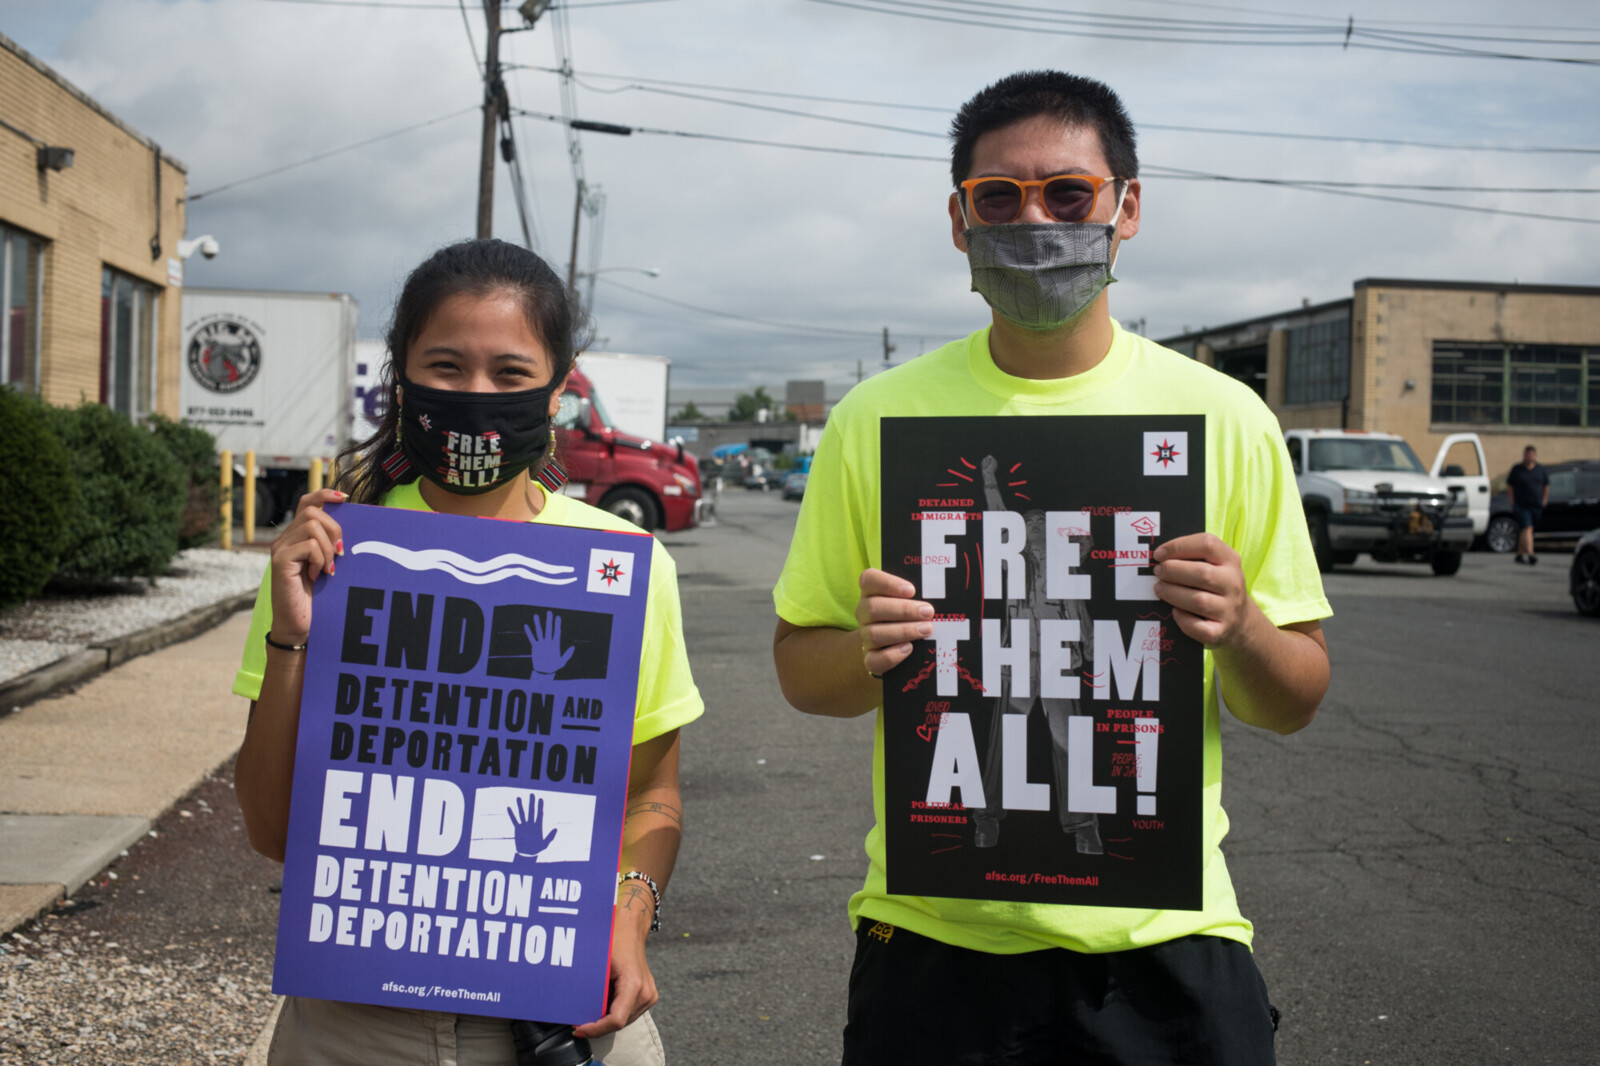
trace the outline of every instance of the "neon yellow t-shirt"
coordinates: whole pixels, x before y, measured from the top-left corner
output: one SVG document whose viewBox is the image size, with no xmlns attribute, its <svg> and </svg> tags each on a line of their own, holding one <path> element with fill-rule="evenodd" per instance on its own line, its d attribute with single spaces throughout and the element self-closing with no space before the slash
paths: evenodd
<svg viewBox="0 0 1600 1066">
<path fill-rule="evenodd" d="M 1206 414 L 1206 528 L 1238 551 L 1250 593 L 1276 626 L 1331 616 L 1313 556 L 1290 460 L 1276 419 L 1249 387 L 1177 353 L 1117 328 L 1105 360 L 1086 373 L 1053 381 L 1012 377 L 996 367 L 988 348 L 988 328 L 861 383 L 834 409 L 816 453 L 788 559 L 773 595 L 778 615 L 795 626 L 854 629 L 860 571 L 880 567 L 879 419 L 883 417 L 1157 414 Z M 1229 825 L 1221 804 L 1221 753 L 1214 665 L 1208 651 L 1204 662 L 1203 910 L 1171 911 L 1049 905 L 890 895 L 885 888 L 883 710 L 878 711 L 873 762 L 875 825 L 866 838 L 869 866 L 864 886 L 850 900 L 851 920 L 883 921 L 956 946 L 995 953 L 1015 953 L 1055 946 L 1088 953 L 1126 950 L 1202 932 L 1251 943 L 1252 925 L 1241 916 L 1220 848 Z"/>
<path fill-rule="evenodd" d="M 661 543 L 653 537 L 650 582 L 641 652 L 633 742 L 636 746 L 686 724 L 701 716 L 705 708 L 690 671 L 683 633 L 675 565 Z M 270 567 L 262 580 L 240 666 L 232 691 L 253 701 L 259 697 L 266 660 L 264 636 L 270 630 L 271 619 Z M 545 493 L 545 504 L 534 522 L 637 533 L 637 527 L 608 512 L 562 495 Z M 419 480 L 390 489 L 381 505 L 424 511 L 431 510 L 421 496 Z"/>
</svg>

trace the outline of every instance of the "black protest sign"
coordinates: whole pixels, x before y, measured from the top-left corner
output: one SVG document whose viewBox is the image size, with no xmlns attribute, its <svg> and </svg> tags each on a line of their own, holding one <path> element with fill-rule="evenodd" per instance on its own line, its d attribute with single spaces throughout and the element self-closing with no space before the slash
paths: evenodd
<svg viewBox="0 0 1600 1066">
<path fill-rule="evenodd" d="M 1155 597 L 1148 553 L 1158 544 L 1204 529 L 1206 468 L 1204 416 L 1114 416 L 884 419 L 882 425 L 882 550 L 885 570 L 910 580 L 935 610 L 934 633 L 884 679 L 885 820 L 888 889 L 893 894 L 1140 908 L 1200 909 L 1202 852 L 1203 648 L 1178 630 L 1170 607 Z"/>
</svg>

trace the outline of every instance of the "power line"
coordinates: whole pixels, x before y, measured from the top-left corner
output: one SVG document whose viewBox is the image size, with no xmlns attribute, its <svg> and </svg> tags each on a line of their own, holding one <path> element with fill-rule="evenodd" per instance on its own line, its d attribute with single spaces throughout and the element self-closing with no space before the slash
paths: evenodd
<svg viewBox="0 0 1600 1066">
<path fill-rule="evenodd" d="M 521 166 L 522 153 L 517 140 L 515 127 L 516 117 L 511 108 L 510 88 L 502 80 L 501 84 L 507 106 L 505 113 L 500 116 L 503 141 L 502 155 L 509 154 L 508 163 L 514 199 L 526 246 L 531 250 L 538 253 L 540 245 L 537 195 L 536 190 Z M 512 41 L 504 42 L 509 54 Z M 501 64 L 500 69 L 504 71 L 508 64 Z M 508 154 L 505 145 L 510 145 Z"/>
<path fill-rule="evenodd" d="M 622 75 L 585 71 L 573 71 L 575 77 L 629 81 L 647 85 L 658 85 L 760 96 L 874 107 L 921 111 L 949 115 L 954 113 L 955 108 L 826 96 L 742 87 L 725 86 L 628 75 Z M 559 69 L 534 65 L 525 65 L 517 68 L 542 73 L 561 74 Z M 591 86 L 585 86 L 595 92 L 614 93 L 632 90 L 636 86 L 628 85 L 609 90 Z"/>
<path fill-rule="evenodd" d="M 615 131 L 704 140 L 769 147 L 777 147 L 814 152 L 855 156 L 945 163 L 949 161 L 943 156 L 928 156 L 786 142 L 695 132 L 635 126 L 619 126 L 614 126 Z M 568 122 L 562 116 L 518 108 L 518 113 L 527 117 L 559 123 Z"/>
<path fill-rule="evenodd" d="M 1347 15 L 1325 15 L 1197 2 L 1197 0 L 1134 0 L 1139 2 L 1191 10 L 1195 8 L 1336 23 L 1346 25 Z M 1418 20 L 1395 20 L 1366 18 L 1361 21 L 1370 25 L 1415 26 L 1447 26 L 1461 28 L 1535 30 L 1550 32 L 1600 32 L 1600 27 L 1591 26 L 1579 27 L 1497 23 L 1433 22 Z"/>
<path fill-rule="evenodd" d="M 224 184 L 201 192 L 188 195 L 184 200 L 191 202 L 265 178 L 426 127 L 478 110 L 478 104 L 451 113 L 384 133 L 361 141 L 315 154 L 306 158 Z"/>
<path fill-rule="evenodd" d="M 1280 139 L 1349 143 L 1361 143 L 1400 147 L 1413 147 L 1437 150 L 1477 151 L 1518 154 L 1600 154 L 1600 148 L 1591 148 L 1560 146 L 1502 146 L 1418 141 L 1406 139 L 1339 135 L 1312 134 L 1278 131 L 1268 131 L 1159 124 L 1136 122 L 1138 129 L 1143 129 Z"/>
<path fill-rule="evenodd" d="M 1275 184 L 1329 188 L 1375 189 L 1414 191 L 1517 194 L 1522 195 L 1567 194 L 1600 194 L 1600 187 L 1517 187 L 1408 183 L 1362 182 L 1313 179 L 1293 179 L 1239 178 L 1229 180 L 1269 182 Z M 1158 176 L 1173 178 L 1204 177 L 1210 179 L 1214 177 L 1203 172 L 1150 164 L 1146 169 L 1163 172 Z"/>
<path fill-rule="evenodd" d="M 689 99 L 766 112 L 800 117 L 846 125 L 944 140 L 946 135 L 942 133 L 827 115 L 743 101 L 725 99 L 677 90 L 640 85 L 626 87 L 639 91 L 683 99 Z"/>
<path fill-rule="evenodd" d="M 1355 191 L 1360 185 L 1301 181 L 1295 180 L 1220 175 L 1194 171 L 1182 171 L 1175 168 L 1151 168 L 1172 171 L 1162 176 L 1170 180 L 1194 180 L 1275 186 L 1378 201 L 1399 203 L 1484 214 L 1599 225 L 1600 219 L 1512 210 Z"/>
<path fill-rule="evenodd" d="M 1268 47 L 1349 47 L 1407 54 L 1487 58 L 1598 66 L 1599 60 L 1470 49 L 1422 40 L 1419 34 L 1382 33 L 1355 28 L 1352 20 L 1342 31 L 1337 27 L 1277 26 L 1234 23 L 1203 24 L 1198 20 L 1146 19 L 1147 26 L 1136 21 L 1140 16 L 1073 17 L 1057 14 L 1012 14 L 995 8 L 1042 11 L 1010 5 L 986 4 L 982 7 L 940 6 L 908 0 L 807 0 L 812 3 L 938 23 L 1096 39 L 1165 43 Z M 1561 42 L 1578 47 L 1599 42 Z M 1268 39 L 1288 35 L 1310 39 Z M 1186 36 L 1162 36 L 1157 33 L 1180 34 Z"/>
<path fill-rule="evenodd" d="M 483 62 L 478 57 L 475 39 L 472 34 L 471 26 L 466 9 L 465 0 L 458 0 L 458 5 L 475 67 L 481 81 L 484 76 Z"/>
<path fill-rule="evenodd" d="M 1071 10 L 989 0 L 870 0 L 883 8 L 912 8 L 946 14 L 973 15 L 993 19 L 1120 29 L 1159 29 L 1164 31 L 1203 34 L 1293 35 L 1330 34 L 1341 43 L 1358 28 L 1354 16 L 1319 18 L 1321 25 L 1227 21 L 1212 19 L 1120 14 L 1096 10 Z M 1469 39 L 1499 43 L 1548 43 L 1572 46 L 1593 46 L 1600 41 L 1515 37 L 1496 35 L 1449 33 L 1438 30 L 1393 30 L 1387 31 L 1409 38 Z M 1362 19 L 1359 26 L 1364 30 L 1367 25 L 1399 26 L 1405 24 Z M 1256 12 L 1277 17 L 1297 17 L 1274 12 Z M 1410 25 L 1440 25 L 1431 23 L 1410 23 Z M 1545 32 L 1559 32 L 1540 27 Z M 1596 29 L 1577 32 L 1600 32 Z"/>
<path fill-rule="evenodd" d="M 1477 151 L 1513 154 L 1600 154 L 1600 148 L 1560 146 L 1494 145 L 1424 141 L 1411 139 L 1198 126 L 1137 122 L 1137 129 L 1277 139 L 1370 144 L 1395 147 L 1414 147 L 1434 150 Z M 634 83 L 610 89 L 584 85 L 589 91 L 612 94 L 628 91 L 651 91 L 651 85 L 758 96 L 953 115 L 954 107 L 826 96 L 588 71 L 573 71 L 574 78 L 615 80 Z M 543 73 L 560 74 L 559 69 L 534 65 L 506 67 Z M 943 136 L 925 131 L 906 129 L 905 132 L 926 136 Z M 711 102 L 737 103 L 712 97 L 690 97 Z"/>
<path fill-rule="evenodd" d="M 812 333 L 819 333 L 842 336 L 879 338 L 880 330 L 855 330 L 780 321 L 739 314 L 705 307 L 647 292 L 607 277 L 601 279 L 607 284 L 639 296 L 677 307 L 720 318 L 770 327 Z"/>
<path fill-rule="evenodd" d="M 880 122 L 862 122 L 856 118 L 841 118 L 836 115 L 822 115 L 812 110 L 796 110 L 791 107 L 775 107 L 770 104 L 756 104 L 738 99 L 725 99 L 646 85 L 624 85 L 621 90 L 634 90 L 682 99 L 688 99 L 750 110 L 762 110 L 768 114 L 785 115 L 848 126 L 863 126 L 869 130 L 883 130 L 925 138 L 944 139 L 945 134 L 902 126 L 893 126 Z M 1428 192 L 1600 192 L 1600 189 L 1525 189 L 1519 187 L 1469 186 L 1414 186 L 1410 184 L 1388 187 L 1363 181 L 1360 187 L 1391 189 L 1416 189 Z M 1323 138 L 1314 134 L 1279 134 L 1304 139 L 1345 139 L 1341 138 Z M 1162 128 L 1166 130 L 1189 130 L 1189 126 L 1147 126 L 1143 128 Z M 1587 152 L 1600 155 L 1600 149 L 1565 149 L 1574 152 Z M 1335 186 L 1344 182 L 1313 182 Z M 582 86 L 582 78 L 573 78 Z M 1380 141 L 1394 145 L 1396 141 Z M 1527 150 L 1558 150 L 1554 149 L 1522 149 Z M 1229 133 L 1249 133 L 1236 130 Z M 1210 133 L 1222 133 L 1215 129 Z"/>
<path fill-rule="evenodd" d="M 1405 187 L 1378 185 L 1374 183 L 1350 183 L 1348 188 L 1329 183 L 1303 180 L 1228 176 L 1151 165 L 1147 168 L 1165 172 L 1164 176 L 1177 180 L 1204 180 L 1269 185 L 1337 195 L 1496 215 L 1600 225 L 1600 219 L 1558 215 L 1465 205 L 1355 191 L 1363 187 Z M 610 132 L 622 134 L 640 133 L 847 155 L 947 163 L 944 156 L 923 156 L 804 144 L 646 127 L 605 124 Z M 519 114 L 554 122 L 564 122 L 561 116 L 519 109 Z M 1489 191 L 1487 187 L 1480 188 L 1456 186 L 1449 191 Z"/>
<path fill-rule="evenodd" d="M 447 3 L 408 3 L 395 0 L 258 0 L 258 2 L 289 3 L 310 6 L 323 6 L 421 11 L 432 10 L 456 10 L 455 6 Z M 673 2 L 673 0 L 581 0 L 574 2 L 552 6 L 551 10 L 620 6 Z"/>
</svg>

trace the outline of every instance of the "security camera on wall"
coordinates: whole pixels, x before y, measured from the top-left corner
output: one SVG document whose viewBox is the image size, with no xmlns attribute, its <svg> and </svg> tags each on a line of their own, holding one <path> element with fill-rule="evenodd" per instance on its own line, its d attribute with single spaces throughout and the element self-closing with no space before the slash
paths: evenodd
<svg viewBox="0 0 1600 1066">
<path fill-rule="evenodd" d="M 205 235 L 200 237 L 178 241 L 177 249 L 179 256 L 186 260 L 198 251 L 207 259 L 214 259 L 220 252 L 220 244 L 212 235 Z"/>
</svg>

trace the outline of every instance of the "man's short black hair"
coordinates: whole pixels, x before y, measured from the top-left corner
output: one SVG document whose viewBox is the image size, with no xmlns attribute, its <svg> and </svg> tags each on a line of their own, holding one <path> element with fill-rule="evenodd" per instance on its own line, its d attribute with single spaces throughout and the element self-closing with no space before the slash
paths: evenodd
<svg viewBox="0 0 1600 1066">
<path fill-rule="evenodd" d="M 1113 176 L 1132 179 L 1138 176 L 1136 137 L 1132 123 L 1116 93 L 1098 80 L 1047 70 L 1021 72 L 1005 77 L 977 93 L 958 112 L 951 125 L 953 185 L 957 186 L 969 176 L 976 141 L 984 134 L 1039 115 L 1050 115 L 1067 127 L 1091 127 L 1097 134 Z"/>
</svg>

